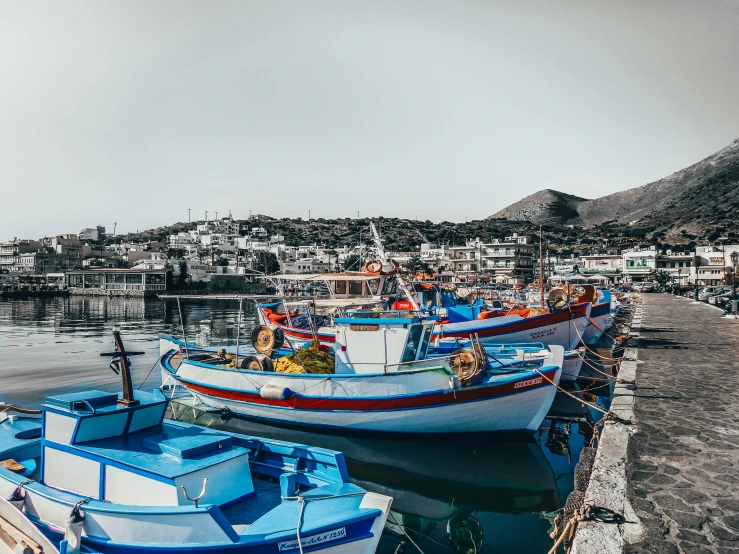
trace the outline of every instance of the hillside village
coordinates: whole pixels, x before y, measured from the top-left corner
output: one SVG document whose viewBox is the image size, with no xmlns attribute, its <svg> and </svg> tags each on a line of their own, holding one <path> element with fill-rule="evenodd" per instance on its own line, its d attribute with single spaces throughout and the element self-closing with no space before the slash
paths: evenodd
<svg viewBox="0 0 739 554">
<path fill-rule="evenodd" d="M 102 226 L 83 229 L 79 233 L 0 243 L 0 284 L 6 290 L 50 284 L 76 291 L 155 291 L 170 288 L 205 290 L 246 290 L 266 274 L 320 274 L 329 272 L 360 271 L 364 263 L 376 256 L 369 230 L 369 220 L 308 221 L 278 220 L 259 215 L 240 221 L 230 216 L 195 222 L 132 235 L 108 235 Z M 694 284 L 714 285 L 728 283 L 734 271 L 730 255 L 739 249 L 726 236 L 698 245 L 670 248 L 620 237 L 615 243 L 605 237 L 599 240 L 587 238 L 596 234 L 570 225 L 545 227 L 539 260 L 539 236 L 528 225 L 514 224 L 494 221 L 481 229 L 478 222 L 448 226 L 444 235 L 431 223 L 381 219 L 377 221 L 388 253 L 409 273 L 452 282 L 480 282 L 504 285 L 525 285 L 539 280 L 542 266 L 545 279 L 554 282 L 581 280 L 602 284 L 632 283 L 656 280 L 683 285 Z M 311 238 L 310 233 L 296 232 L 296 225 L 312 226 L 314 241 L 301 243 L 297 237 Z M 570 232 L 580 238 L 569 245 L 561 240 Z M 431 242 L 428 237 L 441 238 L 445 242 Z M 462 235 L 477 230 L 478 236 Z"/>
</svg>

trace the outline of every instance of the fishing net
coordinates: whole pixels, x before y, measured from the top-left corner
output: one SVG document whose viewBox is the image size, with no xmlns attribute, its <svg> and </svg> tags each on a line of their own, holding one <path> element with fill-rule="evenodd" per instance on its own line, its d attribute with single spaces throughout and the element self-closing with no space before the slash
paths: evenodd
<svg viewBox="0 0 739 554">
<path fill-rule="evenodd" d="M 318 374 L 335 374 L 335 364 L 334 357 L 330 353 L 324 352 L 313 346 L 309 348 L 299 350 L 293 353 L 278 359 L 275 364 L 275 372 L 299 374 L 303 373 Z"/>
</svg>

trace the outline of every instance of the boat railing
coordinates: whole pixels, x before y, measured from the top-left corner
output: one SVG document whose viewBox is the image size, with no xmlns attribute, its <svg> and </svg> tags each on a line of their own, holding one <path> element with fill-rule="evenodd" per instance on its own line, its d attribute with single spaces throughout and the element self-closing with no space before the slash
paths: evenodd
<svg viewBox="0 0 739 554">
<path fill-rule="evenodd" d="M 384 365 L 384 373 L 394 373 L 403 371 L 436 369 L 442 367 L 451 372 L 448 361 L 455 357 L 454 355 L 450 355 L 446 356 L 441 356 L 419 360 L 414 360 L 407 362 L 402 362 Z"/>
</svg>

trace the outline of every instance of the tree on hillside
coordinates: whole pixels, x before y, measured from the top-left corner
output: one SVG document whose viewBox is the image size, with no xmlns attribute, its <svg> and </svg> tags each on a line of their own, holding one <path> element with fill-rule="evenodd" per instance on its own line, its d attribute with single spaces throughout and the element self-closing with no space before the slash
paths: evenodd
<svg viewBox="0 0 739 554">
<path fill-rule="evenodd" d="M 433 271 L 430 265 L 424 261 L 423 262 L 422 257 L 416 255 L 411 257 L 405 265 L 406 270 L 412 274 L 416 274 L 421 273 L 431 274 Z"/>
<path fill-rule="evenodd" d="M 266 251 L 258 251 L 255 256 L 254 265 L 254 270 L 266 274 L 273 274 L 279 272 L 280 266 L 278 259 L 274 253 Z"/>
<path fill-rule="evenodd" d="M 343 267 L 345 271 L 359 271 L 361 268 L 360 264 L 361 260 L 357 254 L 351 254 L 346 257 L 344 262 Z"/>
</svg>

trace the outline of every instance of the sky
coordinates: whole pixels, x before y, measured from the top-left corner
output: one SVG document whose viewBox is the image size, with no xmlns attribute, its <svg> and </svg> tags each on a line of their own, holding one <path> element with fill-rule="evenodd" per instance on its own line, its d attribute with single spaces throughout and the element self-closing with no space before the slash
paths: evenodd
<svg viewBox="0 0 739 554">
<path fill-rule="evenodd" d="M 33 0 L 0 0 L 0 240 L 72 233 L 98 224 L 123 233 L 188 220 L 229 214 L 240 219 L 258 213 L 281 217 L 360 217 L 378 216 L 460 221 L 484 218 L 529 194 L 547 187 L 590 198 L 649 183 L 702 159 L 739 136 L 739 3 L 733 0 L 555 0 L 198 0 Z"/>
</svg>

